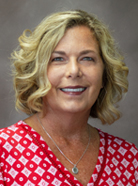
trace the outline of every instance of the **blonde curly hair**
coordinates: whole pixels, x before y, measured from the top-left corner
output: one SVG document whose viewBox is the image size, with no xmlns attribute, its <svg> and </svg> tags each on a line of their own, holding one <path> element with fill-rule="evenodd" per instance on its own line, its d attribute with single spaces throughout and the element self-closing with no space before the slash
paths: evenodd
<svg viewBox="0 0 138 186">
<path fill-rule="evenodd" d="M 105 25 L 94 16 L 87 13 L 87 12 L 80 10 L 74 10 L 72 11 L 58 12 L 47 17 L 39 24 L 33 32 L 29 30 L 25 30 L 19 38 L 20 48 L 16 50 L 11 54 L 11 58 L 14 66 L 13 71 L 14 85 L 16 96 L 16 108 L 20 109 L 29 115 L 41 111 L 43 103 L 42 98 L 47 94 L 51 87 L 51 85 L 47 77 L 47 68 L 51 55 L 55 48 L 58 43 L 64 35 L 67 29 L 77 26 L 83 25 L 88 27 L 94 34 L 96 38 L 99 45 L 100 53 L 103 60 L 104 65 L 104 69 L 103 82 L 104 86 L 101 90 L 99 94 L 98 98 L 94 104 L 91 109 L 90 116 L 100 119 L 103 124 L 106 123 L 112 124 L 111 123 L 120 118 L 120 113 L 117 107 L 116 103 L 122 98 L 123 94 L 127 92 L 128 88 L 128 83 L 127 79 L 128 69 L 124 63 L 123 58 L 120 54 L 116 46 L 114 41 Z"/>
</svg>

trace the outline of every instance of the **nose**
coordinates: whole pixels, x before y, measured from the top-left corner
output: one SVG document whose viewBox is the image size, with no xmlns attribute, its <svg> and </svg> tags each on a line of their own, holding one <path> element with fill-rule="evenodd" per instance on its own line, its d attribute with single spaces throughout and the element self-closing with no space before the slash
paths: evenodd
<svg viewBox="0 0 138 186">
<path fill-rule="evenodd" d="M 81 70 L 80 65 L 77 60 L 73 58 L 73 59 L 70 60 L 67 65 L 66 76 L 67 78 L 71 77 L 72 78 L 81 77 L 82 75 L 82 74 Z"/>
</svg>

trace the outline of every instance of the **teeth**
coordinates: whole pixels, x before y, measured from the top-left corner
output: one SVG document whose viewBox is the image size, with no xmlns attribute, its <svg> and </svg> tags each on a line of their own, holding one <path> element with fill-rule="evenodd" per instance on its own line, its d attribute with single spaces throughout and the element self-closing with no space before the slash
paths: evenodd
<svg viewBox="0 0 138 186">
<path fill-rule="evenodd" d="M 85 90 L 85 88 L 77 88 L 73 89 L 69 88 L 63 88 L 62 91 L 67 92 L 81 92 Z"/>
</svg>

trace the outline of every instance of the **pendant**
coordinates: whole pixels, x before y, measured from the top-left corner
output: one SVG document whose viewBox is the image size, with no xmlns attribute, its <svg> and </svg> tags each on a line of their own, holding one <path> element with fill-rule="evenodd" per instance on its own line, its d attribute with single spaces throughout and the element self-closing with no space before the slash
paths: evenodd
<svg viewBox="0 0 138 186">
<path fill-rule="evenodd" d="M 72 171 L 74 174 L 78 174 L 78 169 L 75 165 L 72 169 Z"/>
</svg>

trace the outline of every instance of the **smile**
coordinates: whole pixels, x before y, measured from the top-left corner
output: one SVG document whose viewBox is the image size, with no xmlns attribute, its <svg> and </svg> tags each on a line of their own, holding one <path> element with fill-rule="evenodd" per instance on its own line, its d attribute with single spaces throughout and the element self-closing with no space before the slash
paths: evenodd
<svg viewBox="0 0 138 186">
<path fill-rule="evenodd" d="M 64 92 L 82 92 L 87 89 L 85 88 L 62 88 L 61 90 Z"/>
</svg>

